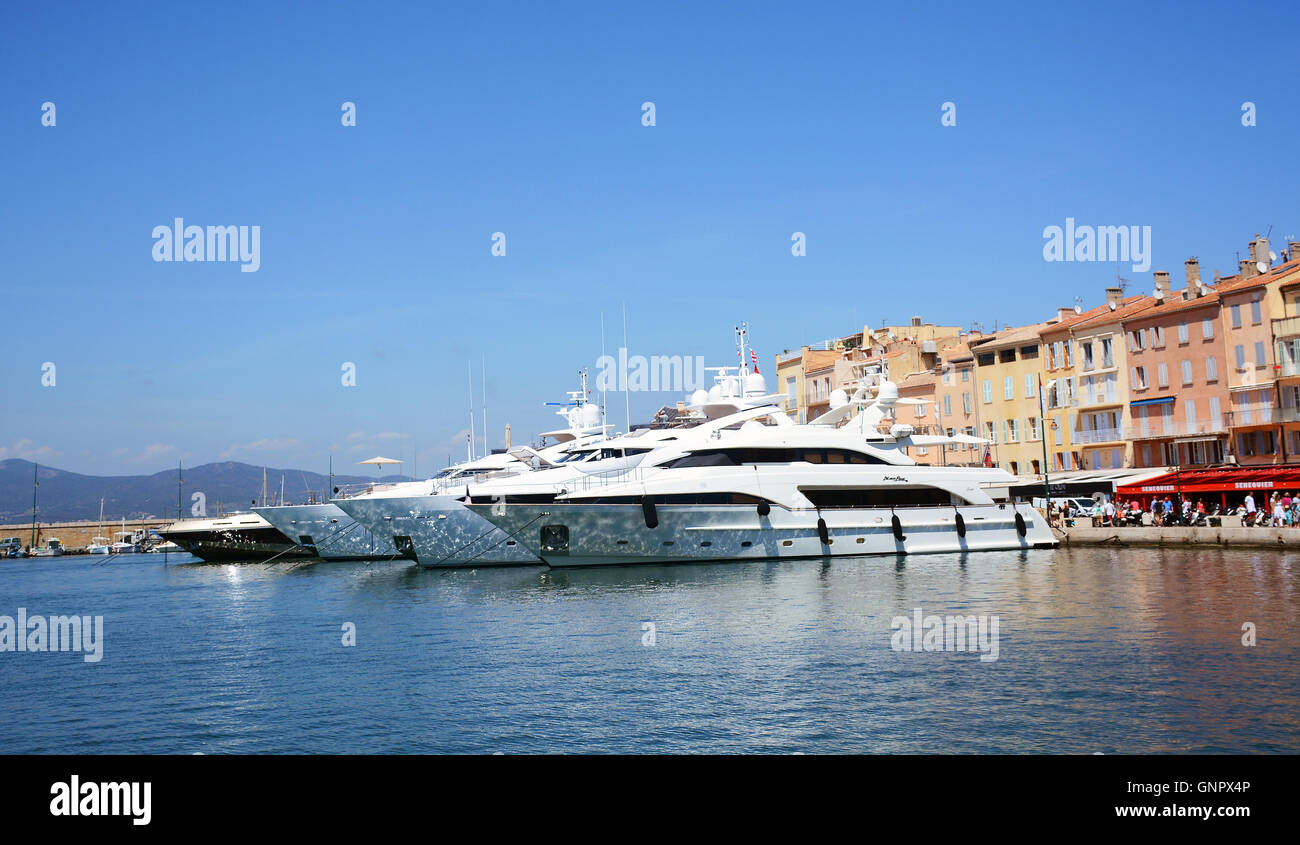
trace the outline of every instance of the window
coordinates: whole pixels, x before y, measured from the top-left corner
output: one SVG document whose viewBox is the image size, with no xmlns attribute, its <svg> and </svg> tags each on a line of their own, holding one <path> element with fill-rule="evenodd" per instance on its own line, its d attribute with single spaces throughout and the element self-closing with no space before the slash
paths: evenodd
<svg viewBox="0 0 1300 845">
<path fill-rule="evenodd" d="M 1024 379 L 1025 398 L 1033 398 L 1036 394 L 1036 381 L 1035 374 L 1031 373 L 1026 373 Z"/>
<path fill-rule="evenodd" d="M 941 383 L 944 385 L 951 385 L 951 371 L 946 366 L 941 373 Z"/>
<path fill-rule="evenodd" d="M 1145 349 L 1145 337 L 1142 331 L 1139 329 L 1130 333 L 1130 348 L 1136 351 L 1141 351 Z"/>
<path fill-rule="evenodd" d="M 1035 359 L 1039 357 L 1038 347 L 1035 345 L 1031 346 L 1020 347 L 1020 356 L 1021 360 Z"/>
<path fill-rule="evenodd" d="M 1014 398 L 1014 376 L 1006 376 L 1004 380 L 1004 399 L 1009 400 Z"/>
<path fill-rule="evenodd" d="M 1218 428 L 1222 421 L 1221 413 L 1220 400 L 1218 396 L 1209 398 L 1209 418 L 1212 425 L 1212 430 Z"/>
<path fill-rule="evenodd" d="M 968 383 L 970 380 L 970 372 L 969 368 L 961 369 L 961 381 L 964 383 Z"/>
<path fill-rule="evenodd" d="M 1109 368 L 1114 366 L 1112 351 L 1112 340 L 1109 338 L 1103 338 L 1101 343 L 1103 362 L 1103 367 Z"/>
<path fill-rule="evenodd" d="M 1255 367 L 1260 368 L 1266 366 L 1266 344 L 1262 341 L 1255 342 Z"/>
<path fill-rule="evenodd" d="M 1073 350 L 1073 342 L 1069 340 L 1065 341 L 1066 365 L 1070 367 L 1074 367 Z"/>
<path fill-rule="evenodd" d="M 1234 329 L 1238 329 L 1242 327 L 1241 314 L 1241 308 L 1239 304 L 1235 304 L 1230 307 L 1231 324 Z"/>
<path fill-rule="evenodd" d="M 1151 331 L 1154 335 L 1155 339 L 1152 345 L 1157 348 L 1165 346 L 1164 330 L 1163 327 L 1153 327 Z"/>
<path fill-rule="evenodd" d="M 1147 371 L 1145 366 L 1132 368 L 1131 380 L 1132 386 L 1136 389 L 1145 389 L 1148 387 L 1147 380 Z"/>
<path fill-rule="evenodd" d="M 1261 304 L 1261 300 L 1258 296 L 1251 301 L 1251 316 L 1252 324 L 1259 325 L 1262 321 Z"/>
<path fill-rule="evenodd" d="M 951 416 L 952 412 L 951 405 L 951 396 L 946 394 L 943 398 L 943 412 L 944 416 Z"/>
<path fill-rule="evenodd" d="M 1213 339 L 1214 335 L 1213 320 L 1209 318 L 1205 318 L 1202 323 L 1202 332 L 1204 341 Z"/>
<path fill-rule="evenodd" d="M 1001 363 L 1011 363 L 1016 361 L 1016 351 L 1013 347 L 1012 349 L 1006 349 L 998 351 L 998 361 Z"/>
<path fill-rule="evenodd" d="M 1168 368 L 1166 363 L 1162 362 L 1157 365 L 1157 372 L 1158 386 L 1163 389 L 1169 386 Z"/>
<path fill-rule="evenodd" d="M 1236 368 L 1239 370 L 1244 370 L 1246 365 L 1245 354 L 1245 349 L 1244 345 L 1239 344 L 1234 347 L 1236 363 Z"/>
<path fill-rule="evenodd" d="M 995 364 L 995 357 L 993 353 L 983 353 L 978 356 L 978 366 L 991 366 Z"/>
<path fill-rule="evenodd" d="M 983 382 L 983 402 L 987 404 L 992 402 L 992 390 L 991 381 L 986 378 Z"/>
<path fill-rule="evenodd" d="M 928 403 L 921 403 L 914 406 L 914 416 L 917 418 L 924 418 L 927 414 Z"/>
<path fill-rule="evenodd" d="M 1186 419 L 1189 425 L 1189 431 L 1193 428 L 1196 422 L 1196 410 L 1195 401 L 1189 398 L 1184 401 L 1184 404 Z"/>
<path fill-rule="evenodd" d="M 1081 345 L 1083 353 L 1083 369 L 1086 371 L 1094 369 L 1093 358 L 1093 344 L 1090 342 L 1086 342 Z"/>
<path fill-rule="evenodd" d="M 1008 443 L 1016 442 L 1020 441 L 1021 431 L 1018 419 L 1009 419 L 1005 421 L 1007 438 L 1006 439 Z"/>
<path fill-rule="evenodd" d="M 1054 442 L 1056 446 L 1062 446 L 1062 429 L 1060 425 L 1060 417 L 1052 417 L 1052 425 L 1054 432 Z"/>
<path fill-rule="evenodd" d="M 1179 344 L 1187 344 L 1189 341 L 1189 327 L 1188 323 L 1184 322 L 1179 324 L 1178 329 L 1178 340 Z"/>
<path fill-rule="evenodd" d="M 1181 362 L 1182 380 L 1182 384 L 1185 386 L 1193 383 L 1193 368 L 1191 360 L 1184 360 Z"/>
<path fill-rule="evenodd" d="M 963 412 L 968 415 L 972 412 L 972 398 L 970 392 L 965 392 L 962 394 Z"/>
<path fill-rule="evenodd" d="M 1036 441 L 1041 439 L 1039 428 L 1039 417 L 1029 417 L 1028 422 L 1029 440 Z"/>
<path fill-rule="evenodd" d="M 998 430 L 994 422 L 989 421 L 985 423 L 985 439 L 990 441 L 990 444 L 998 444 L 997 433 Z"/>
<path fill-rule="evenodd" d="M 1206 378 L 1207 382 L 1213 382 L 1217 381 L 1217 360 L 1215 356 L 1210 356 L 1206 358 Z"/>
</svg>

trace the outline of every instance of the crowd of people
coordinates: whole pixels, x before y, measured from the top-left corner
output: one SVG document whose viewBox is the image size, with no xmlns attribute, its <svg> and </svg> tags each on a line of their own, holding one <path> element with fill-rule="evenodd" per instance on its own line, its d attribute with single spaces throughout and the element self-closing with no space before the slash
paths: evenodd
<svg viewBox="0 0 1300 845">
<path fill-rule="evenodd" d="M 1204 499 L 1181 498 L 1180 505 L 1168 493 L 1162 498 L 1155 495 L 1147 504 L 1138 499 L 1116 502 L 1108 498 L 1097 498 L 1091 507 L 1079 505 L 1070 499 L 1052 503 L 1049 519 L 1054 526 L 1074 527 L 1086 519 L 1095 527 L 1134 526 L 1164 527 L 1177 525 L 1192 526 L 1220 525 L 1225 516 L 1239 517 L 1242 527 L 1300 527 L 1300 493 L 1293 497 L 1289 492 L 1273 492 L 1269 498 L 1263 496 L 1257 501 L 1253 493 L 1247 493 L 1239 505 L 1224 513 L 1218 501 L 1208 505 Z"/>
</svg>

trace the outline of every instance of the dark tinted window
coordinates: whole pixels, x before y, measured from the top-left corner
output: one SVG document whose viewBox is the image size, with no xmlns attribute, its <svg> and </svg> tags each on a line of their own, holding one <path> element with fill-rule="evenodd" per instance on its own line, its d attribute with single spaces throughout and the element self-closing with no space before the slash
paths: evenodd
<svg viewBox="0 0 1300 845">
<path fill-rule="evenodd" d="M 952 495 L 941 489 L 925 487 L 898 487 L 891 488 L 834 489 L 828 490 L 808 489 L 800 488 L 802 493 L 819 508 L 877 508 L 952 505 Z"/>
</svg>

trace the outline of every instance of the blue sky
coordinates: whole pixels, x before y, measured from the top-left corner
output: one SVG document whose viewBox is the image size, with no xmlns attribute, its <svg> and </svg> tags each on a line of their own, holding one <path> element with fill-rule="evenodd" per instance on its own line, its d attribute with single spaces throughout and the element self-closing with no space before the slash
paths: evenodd
<svg viewBox="0 0 1300 845">
<path fill-rule="evenodd" d="M 1300 233 L 1300 112 L 1296 108 L 1294 11 L 1283 4 L 1092 4 L 1071 13 L 1055 5 L 871 7 L 860 4 L 274 4 L 9 4 L 0 13 L 0 239 L 4 301 L 0 454 L 90 473 L 147 472 L 223 459 L 319 469 L 382 453 L 409 459 L 418 447 L 421 470 L 464 455 L 468 362 L 486 363 L 492 446 L 510 421 L 517 442 L 554 425 L 548 408 L 600 354 L 602 313 L 609 352 L 620 345 L 625 304 L 631 353 L 705 355 L 710 364 L 734 362 L 731 326 L 746 319 L 766 371 L 777 351 L 917 314 L 939 323 L 1023 323 L 1047 318 L 1058 305 L 1100 302 L 1117 264 L 1044 263 L 1042 229 L 1073 217 L 1082 224 L 1152 226 L 1153 269 L 1180 270 L 1189 254 L 1228 274 L 1251 236 L 1272 226 L 1275 246 Z M 180 215 L 188 224 L 261 226 L 261 269 L 247 274 L 234 263 L 154 263 L 152 229 Z M 680 397 L 666 393 L 631 396 L 634 419 Z M 357 126 L 340 126 L 342 102 L 356 102 Z M 357 364 L 357 387 L 340 385 L 343 361 Z M 939 125 L 943 102 L 956 103 L 957 126 Z M 507 256 L 490 255 L 492 232 L 506 233 Z M 1256 103 L 1257 126 L 1241 126 L 1242 102 Z M 794 231 L 807 234 L 807 256 L 790 255 Z M 41 365 L 57 364 L 57 386 L 41 386 Z M 44 101 L 56 103 L 57 126 L 40 125 Z M 642 102 L 655 102 L 657 126 L 642 126 Z M 611 418 L 623 423 L 623 397 L 610 395 Z M 1152 285 L 1123 266 L 1137 291 Z"/>
</svg>

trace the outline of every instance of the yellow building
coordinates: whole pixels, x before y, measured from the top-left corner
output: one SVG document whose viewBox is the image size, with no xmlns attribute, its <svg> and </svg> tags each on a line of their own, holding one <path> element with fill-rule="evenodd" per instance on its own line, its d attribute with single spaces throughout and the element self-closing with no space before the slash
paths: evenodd
<svg viewBox="0 0 1300 845">
<path fill-rule="evenodd" d="M 1036 324 L 1008 329 L 971 342 L 971 350 L 975 359 L 974 373 L 981 430 L 976 435 L 990 440 L 991 462 L 1015 475 L 1042 474 L 1043 437 L 1038 388 L 1043 369 L 1041 332 L 1049 323 Z"/>
</svg>

